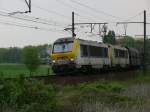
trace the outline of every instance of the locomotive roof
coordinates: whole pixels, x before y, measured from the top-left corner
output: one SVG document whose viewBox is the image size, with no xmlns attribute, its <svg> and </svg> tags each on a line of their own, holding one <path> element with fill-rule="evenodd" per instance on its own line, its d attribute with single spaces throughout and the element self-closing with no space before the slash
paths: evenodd
<svg viewBox="0 0 150 112">
<path fill-rule="evenodd" d="M 80 43 L 87 45 L 98 46 L 108 47 L 108 45 L 100 42 L 96 41 L 89 40 L 77 39 Z"/>
<path fill-rule="evenodd" d="M 137 49 L 129 47 L 126 47 L 132 52 L 140 53 L 139 52 Z"/>
<path fill-rule="evenodd" d="M 123 50 L 127 50 L 127 48 L 123 46 L 117 45 L 113 45 L 109 44 L 109 46 L 114 47 L 112 48 Z"/>
<path fill-rule="evenodd" d="M 57 39 L 54 43 L 55 43 L 68 42 L 70 42 L 74 40 L 74 38 L 68 37 L 66 38 L 61 38 Z"/>
<path fill-rule="evenodd" d="M 119 45 L 114 45 L 102 43 L 97 41 L 87 40 L 77 38 L 67 37 L 63 37 L 65 38 L 60 38 L 55 41 L 55 43 L 67 42 L 71 42 L 75 40 L 73 39 L 76 39 L 81 43 L 88 45 L 99 46 L 100 45 L 104 47 L 106 47 L 110 46 L 117 49 L 127 50 L 127 48 Z M 135 50 L 137 49 L 130 48 L 130 49 Z"/>
</svg>

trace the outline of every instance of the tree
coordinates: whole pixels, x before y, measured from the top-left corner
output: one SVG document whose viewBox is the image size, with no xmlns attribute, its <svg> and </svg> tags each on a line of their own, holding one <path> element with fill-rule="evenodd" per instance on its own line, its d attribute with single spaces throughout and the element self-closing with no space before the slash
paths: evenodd
<svg viewBox="0 0 150 112">
<path fill-rule="evenodd" d="M 104 43 L 115 44 L 116 44 L 115 32 L 113 31 L 109 31 L 107 35 L 104 36 L 103 41 Z"/>
<path fill-rule="evenodd" d="M 130 36 L 125 36 L 125 37 L 118 39 L 117 42 L 122 45 L 129 47 L 135 47 L 136 46 L 136 42 L 134 38 Z"/>
<path fill-rule="evenodd" d="M 22 56 L 23 62 L 26 66 L 30 72 L 30 76 L 33 72 L 35 72 L 38 67 L 39 67 L 40 63 L 40 61 L 37 48 L 32 46 L 27 46 L 29 47 L 25 47 L 23 50 Z"/>
</svg>

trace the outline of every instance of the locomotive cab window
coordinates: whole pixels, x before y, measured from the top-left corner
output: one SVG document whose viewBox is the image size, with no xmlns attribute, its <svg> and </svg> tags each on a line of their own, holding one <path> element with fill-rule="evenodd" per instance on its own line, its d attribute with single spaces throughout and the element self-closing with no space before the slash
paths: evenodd
<svg viewBox="0 0 150 112">
<path fill-rule="evenodd" d="M 61 43 L 55 43 L 53 47 L 53 53 L 60 53 L 71 52 L 73 47 L 73 42 L 65 42 Z"/>
</svg>

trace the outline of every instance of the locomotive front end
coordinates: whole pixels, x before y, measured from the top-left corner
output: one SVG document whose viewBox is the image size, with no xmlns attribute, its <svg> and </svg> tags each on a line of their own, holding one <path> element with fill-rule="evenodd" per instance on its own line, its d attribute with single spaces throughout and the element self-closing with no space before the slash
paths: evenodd
<svg viewBox="0 0 150 112">
<path fill-rule="evenodd" d="M 75 69 L 75 65 L 77 52 L 77 40 L 73 38 L 62 38 L 57 40 L 56 40 L 53 45 L 53 49 L 51 54 L 52 64 L 52 68 L 54 72 L 54 73 L 69 72 Z"/>
</svg>

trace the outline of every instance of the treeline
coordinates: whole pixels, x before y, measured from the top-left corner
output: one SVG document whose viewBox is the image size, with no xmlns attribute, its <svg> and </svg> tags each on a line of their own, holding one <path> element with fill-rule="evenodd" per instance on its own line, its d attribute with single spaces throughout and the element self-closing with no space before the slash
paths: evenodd
<svg viewBox="0 0 150 112">
<path fill-rule="evenodd" d="M 12 48 L 0 48 L 0 63 L 20 63 L 21 61 L 21 53 L 22 49 L 21 48 L 13 47 L 15 48 L 10 47 Z"/>
<path fill-rule="evenodd" d="M 11 47 L 9 48 L 0 48 L 0 63 L 22 63 L 22 56 L 23 48 L 15 47 Z M 46 45 L 42 45 L 36 46 L 36 47 L 38 51 L 40 59 L 41 59 L 41 63 L 46 63 L 48 60 L 47 61 L 51 47 L 51 45 L 45 44 Z"/>
<path fill-rule="evenodd" d="M 143 63 L 143 57 L 144 51 L 143 53 L 144 49 L 144 39 L 143 38 L 137 39 L 135 39 L 129 36 L 124 36 L 126 37 L 123 37 L 119 39 L 117 39 L 116 43 L 124 46 L 135 48 L 140 52 L 141 56 L 141 60 Z M 146 42 L 146 63 L 149 64 L 150 64 L 150 39 L 147 39 Z"/>
</svg>

